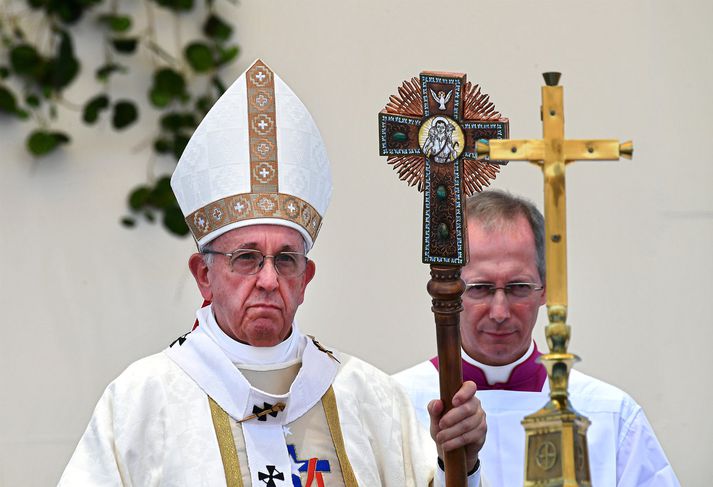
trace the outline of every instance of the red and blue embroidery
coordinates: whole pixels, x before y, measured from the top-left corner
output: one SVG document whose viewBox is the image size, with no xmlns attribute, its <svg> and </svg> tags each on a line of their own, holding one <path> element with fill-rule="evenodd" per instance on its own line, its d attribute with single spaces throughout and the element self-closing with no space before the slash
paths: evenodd
<svg viewBox="0 0 713 487">
<path fill-rule="evenodd" d="M 292 478 L 294 487 L 325 487 L 324 479 L 322 474 L 325 472 L 331 472 L 329 461 L 313 457 L 306 460 L 298 460 L 294 444 L 288 444 L 287 447 L 293 462 L 293 467 Z M 307 476 L 306 482 L 303 486 L 299 473 L 306 472 Z"/>
</svg>

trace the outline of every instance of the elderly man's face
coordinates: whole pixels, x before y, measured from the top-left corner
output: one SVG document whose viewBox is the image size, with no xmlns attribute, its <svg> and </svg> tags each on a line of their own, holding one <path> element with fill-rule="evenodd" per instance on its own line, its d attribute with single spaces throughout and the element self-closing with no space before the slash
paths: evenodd
<svg viewBox="0 0 713 487">
<path fill-rule="evenodd" d="M 273 346 L 281 342 L 289 335 L 296 310 L 303 301 L 305 288 L 315 274 L 315 264 L 309 260 L 304 275 L 286 278 L 277 274 L 272 259 L 267 259 L 259 273 L 247 276 L 231 271 L 228 257 L 215 254 L 213 263 L 207 267 L 201 254 L 192 254 L 189 265 L 204 298 L 211 301 L 216 320 L 224 332 L 234 339 L 256 346 Z M 280 252 L 305 252 L 302 236 L 295 229 L 276 225 L 254 225 L 233 230 L 219 237 L 210 245 L 211 249 L 222 252 L 231 252 L 237 249 L 256 249 L 267 255 L 274 255 Z"/>
<path fill-rule="evenodd" d="M 532 333 L 537 317 L 539 307 L 546 302 L 545 291 L 534 291 L 528 298 L 514 299 L 506 295 L 502 290 L 497 290 L 493 296 L 477 302 L 464 296 L 460 323 L 463 349 L 479 362 L 491 365 L 502 365 L 510 363 L 521 357 L 528 349 L 532 339 Z M 515 282 L 526 282 L 542 284 L 536 267 L 536 252 L 533 233 L 525 217 L 519 216 L 514 221 L 504 227 L 486 231 L 479 222 L 472 219 L 468 220 L 469 262 L 462 270 L 462 278 L 467 283 L 493 283 L 498 287 Z"/>
</svg>

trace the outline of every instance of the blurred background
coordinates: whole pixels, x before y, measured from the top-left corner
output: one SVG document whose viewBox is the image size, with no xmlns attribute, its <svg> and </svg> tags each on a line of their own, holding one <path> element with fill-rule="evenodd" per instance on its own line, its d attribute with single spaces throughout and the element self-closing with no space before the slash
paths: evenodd
<svg viewBox="0 0 713 487">
<path fill-rule="evenodd" d="M 573 335 L 569 349 L 583 358 L 577 368 L 626 390 L 643 406 L 683 486 L 706 485 L 713 422 L 710 418 L 713 324 L 710 308 L 713 291 L 713 155 L 706 144 L 713 129 L 712 3 L 707 1 L 521 1 L 323 0 L 245 0 L 235 3 L 217 1 L 214 8 L 235 27 L 232 40 L 241 47 L 237 60 L 225 69 L 225 80 L 233 80 L 259 56 L 270 65 L 306 104 L 321 130 L 332 162 L 335 193 L 313 252 L 318 270 L 297 317 L 300 328 L 326 344 L 361 357 L 391 374 L 435 354 L 434 324 L 427 292 L 428 267 L 420 263 L 422 195 L 399 180 L 378 152 L 377 114 L 402 82 L 426 70 L 460 71 L 482 87 L 509 122 L 511 138 L 541 138 L 539 111 L 542 71 L 562 71 L 567 138 L 615 138 L 635 141 L 633 161 L 579 162 L 568 166 L 569 318 Z M 0 305 L 4 311 L 0 372 L 0 486 L 43 486 L 56 484 L 105 386 L 135 359 L 157 352 L 190 329 L 201 300 L 186 264 L 195 245 L 139 218 L 133 230 L 120 225 L 131 189 L 172 171 L 172 158 L 154 156 L 150 148 L 157 116 L 144 109 L 137 123 L 117 133 L 106 118 L 90 127 L 81 122 L 81 113 L 61 110 L 58 125 L 72 134 L 72 143 L 47 157 L 34 159 L 23 145 L 31 125 L 0 116 L 0 206 L 5 217 L 0 234 Z M 543 179 L 538 167 L 512 161 L 492 185 L 529 197 L 542 209 Z M 74 29 L 76 54 L 88 68 L 101 64 L 105 52 L 88 27 Z M 138 91 L 143 102 L 152 72 L 138 69 L 114 82 L 117 89 Z M 79 79 L 64 95 L 83 104 L 95 84 Z M 184 38 L 196 28 L 187 15 L 181 20 Z M 538 346 L 544 348 L 544 311 L 538 324 Z M 140 2 L 122 2 L 129 11 Z"/>
</svg>

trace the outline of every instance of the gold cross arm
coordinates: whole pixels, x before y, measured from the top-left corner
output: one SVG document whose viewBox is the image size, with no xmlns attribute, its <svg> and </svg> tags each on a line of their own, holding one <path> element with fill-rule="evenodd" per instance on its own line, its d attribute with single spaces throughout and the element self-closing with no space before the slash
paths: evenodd
<svg viewBox="0 0 713 487">
<path fill-rule="evenodd" d="M 600 140 L 580 139 L 562 140 L 562 153 L 565 164 L 577 160 L 617 160 L 622 157 L 630 159 L 633 153 L 633 145 L 631 141 L 621 143 L 616 139 L 606 139 Z M 526 160 L 541 165 L 545 158 L 545 141 L 541 139 L 537 140 L 502 140 L 494 139 L 487 141 L 478 141 L 477 146 L 478 155 L 487 153 L 491 160 Z"/>
</svg>

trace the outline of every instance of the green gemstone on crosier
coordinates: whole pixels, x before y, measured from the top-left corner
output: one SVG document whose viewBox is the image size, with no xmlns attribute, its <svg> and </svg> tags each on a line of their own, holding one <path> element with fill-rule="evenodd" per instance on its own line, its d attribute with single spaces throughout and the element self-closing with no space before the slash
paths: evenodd
<svg viewBox="0 0 713 487">
<path fill-rule="evenodd" d="M 407 139 L 407 135 L 404 133 L 400 132 L 396 132 L 392 134 L 392 139 L 397 142 L 405 142 Z"/>
<path fill-rule="evenodd" d="M 440 223 L 437 228 L 438 236 L 440 239 L 444 240 L 448 239 L 449 235 L 449 231 L 448 227 L 446 223 Z"/>
<path fill-rule="evenodd" d="M 447 193 L 446 187 L 442 185 L 438 186 L 436 191 L 436 195 L 439 200 L 443 201 L 446 199 Z"/>
</svg>

